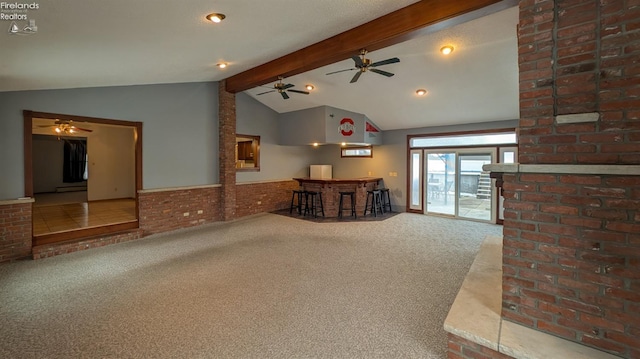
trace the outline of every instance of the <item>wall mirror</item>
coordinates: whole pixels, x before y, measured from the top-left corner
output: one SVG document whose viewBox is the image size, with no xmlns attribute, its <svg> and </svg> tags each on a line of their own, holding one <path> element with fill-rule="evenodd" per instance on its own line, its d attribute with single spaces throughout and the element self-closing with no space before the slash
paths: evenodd
<svg viewBox="0 0 640 359">
<path fill-rule="evenodd" d="M 235 155 L 236 171 L 259 171 L 260 169 L 259 157 L 260 145 L 260 136 L 237 134 L 236 137 L 236 151 Z"/>
</svg>

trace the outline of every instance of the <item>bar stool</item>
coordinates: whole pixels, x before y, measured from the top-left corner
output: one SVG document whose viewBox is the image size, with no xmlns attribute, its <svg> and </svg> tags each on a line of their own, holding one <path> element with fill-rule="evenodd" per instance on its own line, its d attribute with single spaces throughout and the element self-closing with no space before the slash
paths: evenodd
<svg viewBox="0 0 640 359">
<path fill-rule="evenodd" d="M 387 188 L 380 188 L 381 194 L 382 208 L 383 212 L 387 211 L 387 207 L 388 208 L 388 212 L 392 212 L 392 210 L 390 198 L 390 190 Z"/>
<path fill-rule="evenodd" d="M 343 219 L 343 209 L 350 210 L 351 210 L 351 215 L 355 218 L 357 218 L 355 202 L 355 192 L 353 191 L 344 191 L 338 193 L 340 194 L 339 205 L 338 217 Z M 344 204 L 344 200 L 343 199 L 348 196 L 350 199 L 350 207 L 344 208 L 343 208 Z"/>
<path fill-rule="evenodd" d="M 368 190 L 367 193 L 366 201 L 365 205 L 364 216 L 366 216 L 367 210 L 371 213 L 376 217 L 377 217 L 378 210 L 382 216 L 384 212 L 382 205 L 381 190 Z M 371 205 L 369 203 L 371 198 Z"/>
<path fill-rule="evenodd" d="M 290 214 L 292 214 L 294 208 L 296 208 L 299 215 L 302 214 L 303 202 L 303 196 L 305 192 L 304 190 L 292 190 L 292 195 L 290 207 Z M 294 205 L 294 200 L 296 200 L 297 198 L 297 201 Z"/>
<path fill-rule="evenodd" d="M 322 198 L 322 193 L 318 191 L 305 191 L 305 203 L 304 216 L 308 213 L 314 215 L 312 216 L 317 217 L 318 209 L 321 211 L 323 217 L 325 216 Z"/>
</svg>

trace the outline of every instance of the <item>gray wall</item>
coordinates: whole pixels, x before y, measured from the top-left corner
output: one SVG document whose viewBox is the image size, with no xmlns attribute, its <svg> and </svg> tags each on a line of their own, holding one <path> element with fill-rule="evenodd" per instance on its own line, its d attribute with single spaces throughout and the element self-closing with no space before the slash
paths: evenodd
<svg viewBox="0 0 640 359">
<path fill-rule="evenodd" d="M 17 198 L 24 195 L 23 148 L 23 110 L 28 110 L 143 122 L 143 188 L 148 189 L 219 183 L 217 83 L 202 83 L 172 84 L 60 90 L 5 92 L 0 94 L 0 200 Z M 383 177 L 385 186 L 391 189 L 392 201 L 397 209 L 404 210 L 406 201 L 407 135 L 517 127 L 517 120 L 474 124 L 387 131 L 383 133 L 383 144 L 374 148 L 374 158 L 341 158 L 339 145 L 311 146 L 282 146 L 281 136 L 295 136 L 299 134 L 286 132 L 286 116 L 277 113 L 244 94 L 240 93 L 236 95 L 238 133 L 261 136 L 261 172 L 241 172 L 237 174 L 237 182 L 267 181 L 308 175 L 308 165 L 313 164 L 332 164 L 335 178 L 374 176 Z M 390 177 L 390 172 L 398 174 Z"/>
<path fill-rule="evenodd" d="M 312 163 L 315 152 L 311 146 L 287 146 L 279 145 L 280 141 L 279 114 L 244 93 L 237 93 L 236 98 L 236 133 L 260 136 L 260 172 L 237 172 L 236 178 L 237 182 L 247 182 L 286 179 L 297 177 L 306 177 L 308 173 L 308 166 Z"/>
<path fill-rule="evenodd" d="M 219 183 L 218 146 L 218 83 L 201 83 L 169 84 L 59 90 L 7 92 L 0 93 L 0 200 L 17 198 L 24 195 L 23 110 L 27 110 L 143 122 L 143 186 L 146 189 Z"/>
<path fill-rule="evenodd" d="M 359 177 L 368 176 L 383 177 L 384 186 L 390 189 L 391 200 L 395 210 L 406 211 L 407 189 L 407 135 L 430 134 L 449 132 L 471 131 L 491 129 L 516 128 L 519 120 L 509 120 L 492 122 L 461 125 L 432 127 L 387 131 L 383 132 L 383 145 L 373 147 L 373 158 L 341 158 L 339 146 L 335 145 L 322 146 L 317 153 L 317 160 L 323 164 L 333 164 L 333 178 Z M 391 172 L 398 176 L 390 176 Z"/>
<path fill-rule="evenodd" d="M 326 141 L 326 124 L 324 120 L 326 106 L 320 106 L 315 108 L 283 113 L 279 115 L 279 143 L 285 145 L 298 145 L 311 144 L 315 142 L 322 143 Z"/>
</svg>

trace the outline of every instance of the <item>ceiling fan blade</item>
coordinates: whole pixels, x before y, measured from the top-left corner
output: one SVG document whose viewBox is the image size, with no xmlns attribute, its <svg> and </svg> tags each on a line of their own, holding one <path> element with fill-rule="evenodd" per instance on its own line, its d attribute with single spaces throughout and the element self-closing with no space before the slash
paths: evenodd
<svg viewBox="0 0 640 359">
<path fill-rule="evenodd" d="M 363 67 L 364 65 L 363 61 L 362 60 L 359 56 L 352 56 L 352 58 L 354 61 L 357 67 Z"/>
<path fill-rule="evenodd" d="M 291 89 L 286 91 L 293 92 L 303 94 L 307 94 L 308 96 L 309 92 L 306 91 L 296 90 Z"/>
<path fill-rule="evenodd" d="M 287 93 L 283 91 L 281 92 L 280 92 L 283 98 L 283 99 L 287 100 L 285 99 L 289 99 L 289 97 Z"/>
<path fill-rule="evenodd" d="M 370 66 L 373 67 L 395 63 L 400 62 L 400 61 L 396 56 L 395 58 L 391 58 L 386 60 L 379 61 L 371 64 Z"/>
<path fill-rule="evenodd" d="M 290 88 L 295 86 L 292 84 L 286 84 L 282 86 L 281 89 L 285 90 Z"/>
<path fill-rule="evenodd" d="M 262 95 L 268 93 L 274 92 L 276 90 L 271 90 L 269 91 L 268 91 L 256 94 L 256 96 L 258 95 Z"/>
<path fill-rule="evenodd" d="M 370 69 L 370 71 L 380 74 L 385 76 L 390 77 L 394 76 L 394 74 L 389 72 L 384 71 L 376 69 Z"/>
<path fill-rule="evenodd" d="M 93 130 L 81 128 L 74 126 L 73 125 L 73 129 L 86 132 L 93 132 Z"/>
<path fill-rule="evenodd" d="M 356 70 L 356 68 L 348 68 L 350 69 L 346 69 L 330 72 L 325 74 L 328 75 L 329 75 L 342 72 Z"/>
<path fill-rule="evenodd" d="M 362 73 L 362 71 L 358 71 L 354 76 L 350 82 L 351 83 L 355 83 L 359 78 Z"/>
</svg>

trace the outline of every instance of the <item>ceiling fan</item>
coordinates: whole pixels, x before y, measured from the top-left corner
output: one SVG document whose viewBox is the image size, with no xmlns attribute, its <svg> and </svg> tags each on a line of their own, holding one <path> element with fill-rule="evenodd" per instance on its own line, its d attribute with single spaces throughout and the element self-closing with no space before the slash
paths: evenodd
<svg viewBox="0 0 640 359">
<path fill-rule="evenodd" d="M 367 51 L 366 49 L 361 49 L 360 57 L 358 56 L 351 56 L 355 63 L 355 68 L 351 68 L 332 72 L 325 74 L 328 75 L 346 71 L 359 70 L 353 77 L 350 83 L 354 83 L 358 80 L 362 73 L 369 71 L 388 77 L 394 76 L 394 74 L 383 70 L 376 69 L 376 67 L 389 64 L 400 62 L 400 60 L 396 57 L 372 63 L 370 59 L 365 58 Z"/>
<path fill-rule="evenodd" d="M 56 120 L 53 125 L 41 125 L 37 127 L 52 127 L 54 132 L 60 135 L 67 134 L 65 135 L 74 134 L 81 131 L 84 132 L 93 132 L 93 130 L 83 128 L 75 126 L 72 120 Z"/>
<path fill-rule="evenodd" d="M 286 92 L 290 92 L 304 94 L 308 95 L 310 93 L 306 91 L 303 91 L 290 89 L 295 86 L 292 84 L 285 84 L 281 81 L 283 81 L 283 77 L 279 76 L 278 79 L 280 81 L 273 85 L 273 90 L 268 91 L 256 94 L 256 96 L 277 91 L 281 94 L 281 95 L 285 100 L 290 98 Z"/>
</svg>

